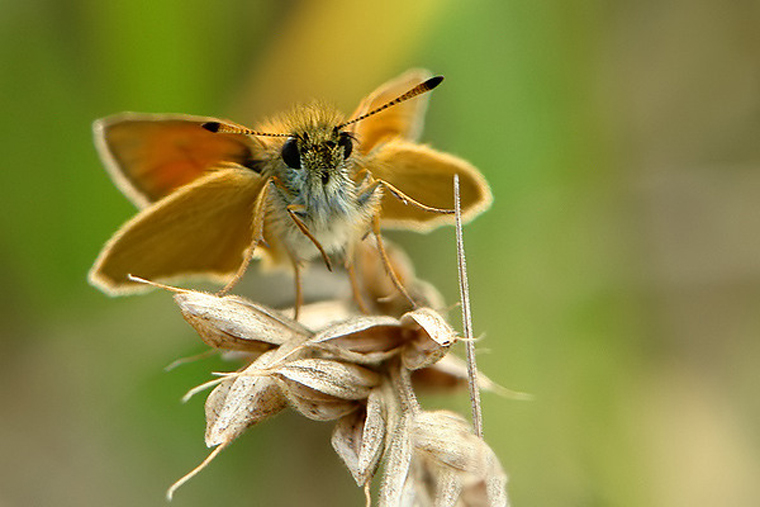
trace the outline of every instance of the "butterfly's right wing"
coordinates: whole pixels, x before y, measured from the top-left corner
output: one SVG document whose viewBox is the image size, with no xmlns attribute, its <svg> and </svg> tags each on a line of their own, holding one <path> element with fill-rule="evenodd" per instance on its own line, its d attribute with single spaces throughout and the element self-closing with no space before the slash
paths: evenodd
<svg viewBox="0 0 760 507">
<path fill-rule="evenodd" d="M 217 119 L 199 116 L 164 114 L 124 113 L 98 120 L 93 125 L 95 145 L 109 173 L 121 191 L 141 209 L 147 206 L 223 164 L 236 164 L 255 169 L 262 155 L 262 148 L 258 140 L 245 135 L 213 133 L 201 127 L 203 123 Z"/>
<path fill-rule="evenodd" d="M 89 274 L 89 279 L 92 284 L 110 295 L 131 294 L 148 288 L 127 278 L 128 273 L 152 281 L 165 280 L 188 275 L 197 275 L 221 281 L 229 281 L 242 263 L 245 253 L 254 240 L 255 213 L 263 210 L 266 206 L 256 206 L 257 200 L 262 196 L 265 180 L 253 171 L 243 167 L 225 167 L 210 172 L 177 190 L 167 197 L 143 210 L 121 227 L 103 248 Z"/>
</svg>

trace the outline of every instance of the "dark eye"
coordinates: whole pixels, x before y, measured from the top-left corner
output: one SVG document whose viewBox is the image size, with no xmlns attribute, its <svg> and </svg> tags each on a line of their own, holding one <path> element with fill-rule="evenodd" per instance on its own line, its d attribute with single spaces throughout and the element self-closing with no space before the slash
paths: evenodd
<svg viewBox="0 0 760 507">
<path fill-rule="evenodd" d="M 343 147 L 344 151 L 344 158 L 347 159 L 351 155 L 353 146 L 353 140 L 350 134 L 344 132 L 340 134 L 338 142 L 339 146 Z"/>
<path fill-rule="evenodd" d="M 298 147 L 298 142 L 296 138 L 290 137 L 284 144 L 281 151 L 281 156 L 286 165 L 292 168 L 297 169 L 301 168 L 300 153 Z"/>
</svg>

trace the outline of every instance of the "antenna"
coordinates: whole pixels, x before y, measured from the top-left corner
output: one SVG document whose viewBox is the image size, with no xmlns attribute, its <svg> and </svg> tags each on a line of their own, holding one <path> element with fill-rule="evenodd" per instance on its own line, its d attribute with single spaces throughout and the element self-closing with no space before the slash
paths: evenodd
<svg viewBox="0 0 760 507">
<path fill-rule="evenodd" d="M 443 81 L 443 76 L 435 76 L 421 83 L 405 93 L 381 106 L 366 113 L 356 118 L 343 123 L 337 126 L 336 130 L 340 129 L 346 126 L 356 123 L 388 108 L 424 93 L 431 91 Z"/>
<path fill-rule="evenodd" d="M 214 133 L 221 133 L 238 134 L 256 136 L 279 137 L 291 137 L 291 134 L 275 133 L 270 133 L 258 132 L 245 127 L 226 124 L 218 122 L 206 122 L 201 125 L 202 128 Z"/>
<path fill-rule="evenodd" d="M 424 81 L 400 96 L 358 117 L 343 123 L 335 127 L 336 131 L 365 119 L 373 115 L 400 103 L 432 90 L 440 84 L 443 80 L 443 76 L 435 76 Z M 259 132 L 245 127 L 213 121 L 203 123 L 201 127 L 213 133 L 219 133 L 238 134 L 254 136 L 279 137 L 292 137 L 292 134 L 274 133 Z"/>
</svg>

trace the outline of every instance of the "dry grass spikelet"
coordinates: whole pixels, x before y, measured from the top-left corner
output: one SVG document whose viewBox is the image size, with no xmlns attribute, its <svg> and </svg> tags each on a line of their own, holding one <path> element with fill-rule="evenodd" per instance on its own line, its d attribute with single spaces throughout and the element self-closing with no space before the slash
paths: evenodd
<svg viewBox="0 0 760 507">
<path fill-rule="evenodd" d="M 494 453 L 483 440 L 478 389 L 485 389 L 522 397 L 497 386 L 474 367 L 474 356 L 465 361 L 449 353 L 453 343 L 464 340 L 472 353 L 472 335 L 460 223 L 458 245 L 462 303 L 466 320 L 464 336 L 457 334 L 440 311 L 442 298 L 432 286 L 416 279 L 409 260 L 398 247 L 389 246 L 390 258 L 397 273 L 421 306 L 413 307 L 392 288 L 372 245 L 361 245 L 360 254 L 364 296 L 368 298 L 371 314 L 364 314 L 340 300 L 322 301 L 301 307 L 299 322 L 289 318 L 290 311 L 280 311 L 238 296 L 222 296 L 169 287 L 182 314 L 206 344 L 221 353 L 234 352 L 243 365 L 189 391 L 186 398 L 213 386 L 205 404 L 207 446 L 215 450 L 198 466 L 174 484 L 167 493 L 168 498 L 247 429 L 289 408 L 314 421 L 333 421 L 332 446 L 371 505 L 370 486 L 377 471 L 383 469 L 378 502 L 382 506 L 507 506 L 506 477 Z M 473 425 L 454 412 L 422 410 L 414 389 L 451 389 L 469 385 L 473 402 Z"/>
</svg>

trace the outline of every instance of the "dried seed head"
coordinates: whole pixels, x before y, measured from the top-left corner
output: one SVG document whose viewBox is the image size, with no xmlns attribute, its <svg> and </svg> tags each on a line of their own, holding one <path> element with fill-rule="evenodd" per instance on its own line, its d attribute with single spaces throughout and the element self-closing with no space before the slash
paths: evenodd
<svg viewBox="0 0 760 507">
<path fill-rule="evenodd" d="M 349 469 L 359 488 L 367 485 L 372 478 L 382 455 L 385 438 L 386 424 L 385 412 L 382 401 L 382 395 L 379 389 L 374 389 L 369 395 L 366 406 L 362 409 L 341 418 L 336 424 L 331 440 L 333 447 Z"/>
<path fill-rule="evenodd" d="M 331 344 L 343 349 L 355 352 L 383 352 L 397 348 L 403 343 L 399 321 L 393 317 L 383 316 L 370 316 L 368 317 L 356 317 L 334 325 L 324 330 L 308 342 L 315 344 Z"/>
<path fill-rule="evenodd" d="M 424 368 L 440 360 L 446 353 L 456 338 L 456 334 L 440 314 L 430 308 L 422 308 L 404 314 L 399 320 L 388 316 L 375 316 L 355 317 L 329 327 L 308 340 L 305 345 L 318 348 L 339 359 L 360 364 L 377 364 L 397 354 L 401 354 L 404 366 L 410 369 Z"/>
<path fill-rule="evenodd" d="M 217 449 L 199 466 L 172 487 L 170 493 L 204 467 L 247 428 L 289 406 L 309 419 L 320 421 L 337 420 L 331 443 L 359 486 L 367 492 L 376 469 L 383 458 L 385 471 L 381 487 L 380 504 L 394 507 L 399 505 L 506 506 L 505 475 L 492 451 L 461 417 L 450 412 L 423 412 L 419 405 L 409 375 L 436 385 L 462 385 L 468 377 L 465 363 L 447 354 L 458 335 L 439 312 L 427 307 L 411 309 L 387 276 L 374 248 L 369 252 L 362 246 L 364 262 L 359 264 L 365 275 L 364 292 L 373 296 L 373 308 L 386 314 L 362 317 L 351 313 L 343 302 L 328 301 L 301 308 L 308 327 L 269 308 L 234 296 L 221 297 L 193 291 L 178 291 L 174 296 L 186 320 L 196 329 L 206 343 L 227 353 L 243 354 L 251 363 L 240 371 L 204 385 L 219 383 L 206 400 L 206 444 Z M 408 289 L 427 291 L 422 300 L 438 299 L 437 291 L 416 280 L 411 266 L 402 251 L 391 247 L 392 265 Z M 478 385 L 487 388 L 499 387 L 478 373 Z"/>
<path fill-rule="evenodd" d="M 206 415 L 207 425 L 205 439 L 207 446 L 216 447 L 203 462 L 173 484 L 167 491 L 167 499 L 171 500 L 176 490 L 202 470 L 228 445 L 247 428 L 260 421 L 276 414 L 286 406 L 285 399 L 276 384 L 270 378 L 248 375 L 238 375 L 224 379 L 208 397 L 206 403 Z M 274 351 L 264 353 L 245 370 L 251 370 L 266 367 L 275 356 Z"/>
<path fill-rule="evenodd" d="M 356 400 L 348 400 L 329 395 L 303 385 L 296 383 L 291 383 L 285 382 L 280 379 L 275 378 L 278 382 L 291 408 L 309 419 L 317 421 L 330 421 L 339 419 L 357 410 L 362 406 L 360 402 Z"/>
<path fill-rule="evenodd" d="M 327 395 L 346 400 L 359 400 L 367 398 L 371 389 L 380 383 L 380 375 L 373 371 L 358 365 L 331 360 L 314 358 L 312 359 L 297 359 L 286 362 L 270 370 L 271 374 L 286 384 L 289 389 L 296 390 L 305 387 Z"/>
<path fill-rule="evenodd" d="M 413 452 L 411 431 L 413 414 L 407 411 L 397 420 L 395 425 L 387 430 L 387 434 L 390 435 L 384 462 L 384 474 L 380 492 L 379 505 L 388 507 L 402 505 L 415 505 L 415 502 L 403 501 L 405 494 L 405 487 L 412 463 Z"/>
<path fill-rule="evenodd" d="M 238 375 L 223 380 L 208 396 L 205 406 L 207 427 L 205 437 L 206 445 L 210 447 L 231 442 L 250 426 L 276 414 L 287 405 L 285 397 L 276 383 L 270 378 L 246 373 L 259 371 L 267 367 L 275 355 L 270 351 L 262 355 Z"/>
<path fill-rule="evenodd" d="M 413 419 L 411 432 L 415 449 L 425 452 L 434 460 L 455 469 L 477 473 L 482 473 L 480 454 L 481 448 L 480 444 L 481 440 L 474 436 L 468 423 L 461 415 L 447 411 L 426 412 L 422 411 Z"/>
<path fill-rule="evenodd" d="M 307 345 L 324 351 L 339 359 L 360 364 L 377 364 L 391 357 L 399 351 L 404 342 L 403 330 L 397 319 L 385 316 L 372 316 L 368 317 L 356 317 L 334 325 L 324 330 L 308 340 Z"/>
<path fill-rule="evenodd" d="M 438 312 L 428 308 L 421 308 L 405 314 L 401 317 L 400 322 L 408 332 L 407 334 L 410 338 L 402 353 L 402 360 L 405 367 L 412 370 L 427 367 L 440 360 L 447 352 L 456 339 L 456 333 Z"/>
<path fill-rule="evenodd" d="M 448 411 L 421 412 L 403 417 L 393 435 L 380 497 L 381 505 L 400 505 L 402 501 L 417 505 L 460 505 L 465 507 L 484 506 L 507 506 L 507 499 L 505 489 L 506 477 L 496 457 L 484 441 L 473 434 L 471 427 L 461 416 Z"/>
<path fill-rule="evenodd" d="M 196 330 L 204 341 L 211 346 L 217 348 L 250 352 L 263 352 L 291 340 L 308 337 L 309 333 L 303 326 L 285 317 L 278 312 L 263 305 L 257 304 L 236 296 L 226 296 L 222 297 L 195 291 L 185 291 L 175 294 L 174 298 L 179 306 L 183 316 Z"/>
</svg>

